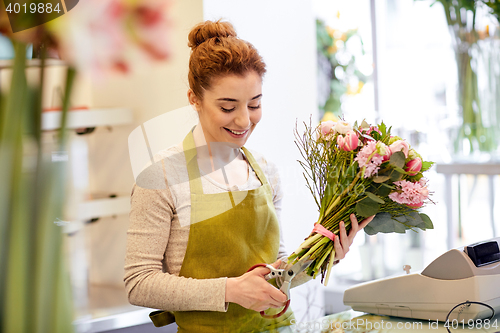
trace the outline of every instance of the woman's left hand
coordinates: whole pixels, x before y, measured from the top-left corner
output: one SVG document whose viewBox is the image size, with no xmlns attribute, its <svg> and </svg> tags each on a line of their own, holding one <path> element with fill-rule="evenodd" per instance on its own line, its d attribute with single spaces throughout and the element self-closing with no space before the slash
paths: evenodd
<svg viewBox="0 0 500 333">
<path fill-rule="evenodd" d="M 358 224 L 355 214 L 350 215 L 351 224 L 351 228 L 348 235 L 347 235 L 344 222 L 342 220 L 339 225 L 340 229 L 340 236 L 335 235 L 334 242 L 335 256 L 335 260 L 339 260 L 344 258 L 353 242 L 355 236 L 357 232 L 363 229 L 369 222 L 373 220 L 374 216 L 368 217 Z"/>
</svg>

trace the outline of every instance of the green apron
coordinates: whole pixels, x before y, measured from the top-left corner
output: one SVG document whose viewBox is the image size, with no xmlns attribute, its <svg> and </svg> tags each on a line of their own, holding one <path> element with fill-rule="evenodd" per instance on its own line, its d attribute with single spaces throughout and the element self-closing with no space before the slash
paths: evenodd
<svg viewBox="0 0 500 333">
<path fill-rule="evenodd" d="M 236 191 L 212 194 L 203 194 L 202 184 L 196 156 L 196 149 L 192 133 L 190 131 L 183 143 L 189 178 L 191 194 L 191 223 L 187 249 L 180 272 L 180 276 L 202 279 L 225 277 L 236 277 L 242 275 L 253 265 L 259 263 L 274 263 L 277 259 L 279 244 L 279 226 L 272 198 L 272 190 L 263 172 L 249 151 L 243 148 L 246 158 L 262 184 L 259 188 L 247 191 Z M 190 311 L 174 312 L 175 320 L 179 328 L 178 332 L 253 332 L 272 331 L 279 327 L 291 325 L 293 314 L 290 308 L 282 317 L 274 319 L 262 318 L 259 312 L 247 309 L 235 303 L 229 303 L 227 312 L 205 311 Z M 277 313 L 280 309 L 273 309 Z"/>
</svg>

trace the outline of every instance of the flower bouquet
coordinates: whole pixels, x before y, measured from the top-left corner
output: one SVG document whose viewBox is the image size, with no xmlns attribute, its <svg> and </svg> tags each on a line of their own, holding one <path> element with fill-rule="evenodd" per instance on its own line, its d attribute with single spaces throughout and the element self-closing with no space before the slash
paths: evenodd
<svg viewBox="0 0 500 333">
<path fill-rule="evenodd" d="M 304 160 L 299 162 L 305 171 L 303 175 L 319 209 L 319 217 L 312 232 L 292 255 L 288 259 L 289 263 L 294 263 L 307 256 L 313 261 L 306 270 L 307 274 L 314 277 L 321 272 L 322 282 L 326 274 L 325 285 L 327 283 L 335 255 L 333 234 L 339 234 L 339 223 L 344 220 L 347 233 L 350 229 L 350 215 L 354 213 L 358 220 L 374 215 L 374 219 L 363 229 L 371 236 L 379 232 L 388 233 L 394 232 L 403 233 L 407 230 L 424 229 L 433 229 L 433 223 L 428 216 L 417 211 L 430 200 L 426 180 L 422 174 L 432 166 L 433 162 L 426 161 L 404 140 L 399 137 L 391 135 L 390 130 L 383 122 L 376 126 L 371 126 L 364 121 L 359 126 L 356 122 L 353 126 L 344 121 L 326 121 L 315 127 L 305 124 L 305 130 L 302 136 L 295 129 L 296 143 Z"/>
</svg>

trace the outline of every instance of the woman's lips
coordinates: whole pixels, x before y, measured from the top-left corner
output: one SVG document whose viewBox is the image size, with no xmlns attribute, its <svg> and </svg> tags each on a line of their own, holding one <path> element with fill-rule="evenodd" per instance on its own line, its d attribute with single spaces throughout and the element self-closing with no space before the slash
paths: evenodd
<svg viewBox="0 0 500 333">
<path fill-rule="evenodd" d="M 237 138 L 241 138 L 245 136 L 249 130 L 249 129 L 241 131 L 237 131 L 226 128 L 224 128 L 232 137 Z"/>
</svg>

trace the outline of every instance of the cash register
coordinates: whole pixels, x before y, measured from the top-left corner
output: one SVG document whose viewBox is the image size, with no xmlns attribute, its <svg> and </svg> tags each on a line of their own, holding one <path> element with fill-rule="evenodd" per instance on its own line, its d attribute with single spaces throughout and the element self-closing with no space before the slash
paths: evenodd
<svg viewBox="0 0 500 333">
<path fill-rule="evenodd" d="M 357 285 L 345 291 L 343 300 L 345 305 L 351 306 L 354 310 L 377 314 L 419 319 L 444 321 L 457 319 L 466 321 L 487 318 L 500 313 L 500 237 L 448 251 L 436 259 L 421 271 L 377 280 Z"/>
</svg>

